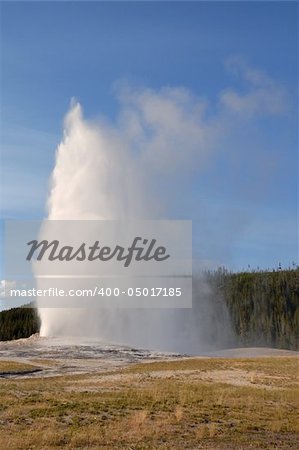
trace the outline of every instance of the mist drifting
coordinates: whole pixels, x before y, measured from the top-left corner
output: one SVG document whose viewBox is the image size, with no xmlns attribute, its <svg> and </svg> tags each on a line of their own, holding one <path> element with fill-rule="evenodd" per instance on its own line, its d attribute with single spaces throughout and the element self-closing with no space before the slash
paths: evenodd
<svg viewBox="0 0 299 450">
<path fill-rule="evenodd" d="M 276 104 L 282 104 L 283 94 L 267 77 L 233 60 L 231 64 L 252 85 L 249 92 L 241 94 L 230 89 L 220 93 L 217 107 L 212 115 L 205 99 L 196 97 L 184 88 L 165 88 L 158 91 L 147 89 L 132 90 L 124 87 L 120 94 L 120 113 L 112 125 L 102 118 L 93 121 L 84 119 L 80 103 L 73 101 L 64 123 L 64 134 L 56 154 L 56 162 L 51 181 L 51 187 L 48 200 L 48 219 L 53 220 L 85 220 L 154 219 L 193 218 L 193 212 L 188 205 L 190 189 L 189 180 L 193 177 L 200 177 L 236 120 L 236 114 L 243 120 L 249 120 L 257 111 L 269 114 L 278 114 Z M 142 347 L 196 353 L 207 349 L 224 347 L 231 334 L 228 316 L 223 303 L 207 283 L 203 275 L 197 275 L 193 281 L 193 308 L 176 310 L 126 309 L 117 310 L 59 309 L 38 309 L 41 320 L 41 335 L 92 336 L 111 341 Z M 200 210 L 203 234 L 210 228 L 204 210 Z M 176 217 L 178 211 L 184 211 L 184 216 Z"/>
</svg>

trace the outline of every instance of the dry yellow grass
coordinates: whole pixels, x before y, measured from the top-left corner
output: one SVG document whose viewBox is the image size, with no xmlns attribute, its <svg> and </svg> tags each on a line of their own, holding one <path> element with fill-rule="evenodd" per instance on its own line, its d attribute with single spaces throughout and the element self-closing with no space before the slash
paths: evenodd
<svg viewBox="0 0 299 450">
<path fill-rule="evenodd" d="M 296 413 L 298 393 L 296 385 L 298 365 L 296 358 L 277 358 L 238 359 L 196 359 L 140 364 L 105 374 L 78 375 L 48 378 L 0 379 L 0 419 L 1 435 L 0 450 L 33 449 L 162 449 L 266 449 L 297 449 L 298 426 Z M 240 370 L 248 372 L 248 385 L 232 385 L 229 379 L 222 382 L 201 378 L 204 373 L 228 372 L 235 371 L 237 377 Z M 269 388 L 262 387 L 267 379 Z"/>
<path fill-rule="evenodd" d="M 10 373 L 18 373 L 27 372 L 39 368 L 35 365 L 26 363 L 11 361 L 0 360 L 0 376 L 1 374 Z"/>
</svg>

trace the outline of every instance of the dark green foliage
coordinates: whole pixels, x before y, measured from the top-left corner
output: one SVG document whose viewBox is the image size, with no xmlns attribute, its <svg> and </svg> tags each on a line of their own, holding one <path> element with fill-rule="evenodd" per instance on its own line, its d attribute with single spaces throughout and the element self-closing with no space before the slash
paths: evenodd
<svg viewBox="0 0 299 450">
<path fill-rule="evenodd" d="M 234 331 L 240 345 L 251 346 L 270 346 L 287 349 L 298 350 L 299 346 L 299 269 L 280 270 L 269 272 L 246 272 L 233 274 L 228 272 L 224 269 L 220 269 L 216 272 L 207 274 L 209 280 L 224 300 L 228 309 Z"/>
<path fill-rule="evenodd" d="M 39 321 L 36 310 L 33 306 L 31 307 L 20 307 L 0 312 L 0 340 L 10 340 L 28 337 L 35 333 L 39 332 Z"/>
</svg>

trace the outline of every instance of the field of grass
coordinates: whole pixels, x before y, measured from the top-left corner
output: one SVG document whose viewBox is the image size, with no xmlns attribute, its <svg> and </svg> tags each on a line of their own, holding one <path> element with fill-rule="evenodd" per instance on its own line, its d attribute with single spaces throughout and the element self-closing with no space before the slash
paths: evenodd
<svg viewBox="0 0 299 450">
<path fill-rule="evenodd" d="M 273 357 L 271 358 L 239 359 L 193 359 L 135 364 L 125 368 L 99 374 L 75 375 L 47 378 L 4 378 L 0 380 L 0 450 L 29 449 L 183 449 L 298 449 L 298 428 L 297 415 L 298 385 L 298 359 L 293 357 Z M 0 372 L 6 372 L 8 366 L 3 361 L 0 366 Z"/>
<path fill-rule="evenodd" d="M 0 360 L 0 375 L 3 374 L 19 374 L 26 373 L 32 371 L 38 370 L 38 366 L 37 368 L 36 365 L 19 362 L 11 361 L 4 361 Z"/>
</svg>

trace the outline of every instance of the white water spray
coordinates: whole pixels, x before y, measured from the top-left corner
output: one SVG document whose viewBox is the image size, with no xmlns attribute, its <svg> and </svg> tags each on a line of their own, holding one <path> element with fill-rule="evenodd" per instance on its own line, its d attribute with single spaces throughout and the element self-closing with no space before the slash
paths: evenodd
<svg viewBox="0 0 299 450">
<path fill-rule="evenodd" d="M 194 164 L 201 164 L 209 146 L 205 128 L 201 120 L 204 106 L 201 102 L 192 100 L 185 90 L 169 89 L 157 94 L 149 91 L 124 96 L 125 106 L 116 127 L 84 120 L 80 104 L 74 103 L 66 117 L 64 135 L 57 151 L 55 168 L 53 172 L 48 205 L 48 218 L 52 220 L 91 220 L 137 218 L 165 218 L 168 200 L 179 190 L 176 186 L 180 175 L 186 176 Z M 41 328 L 41 336 L 61 335 L 78 336 L 91 336 L 141 347 L 149 347 L 164 350 L 199 352 L 206 343 L 204 337 L 210 309 L 206 300 L 212 295 L 209 287 L 202 281 L 197 291 L 202 307 L 197 308 L 197 315 L 191 310 L 108 310 L 66 309 L 40 308 Z M 204 311 L 206 316 L 203 321 L 200 313 Z M 212 339 L 216 340 L 215 332 Z"/>
</svg>

